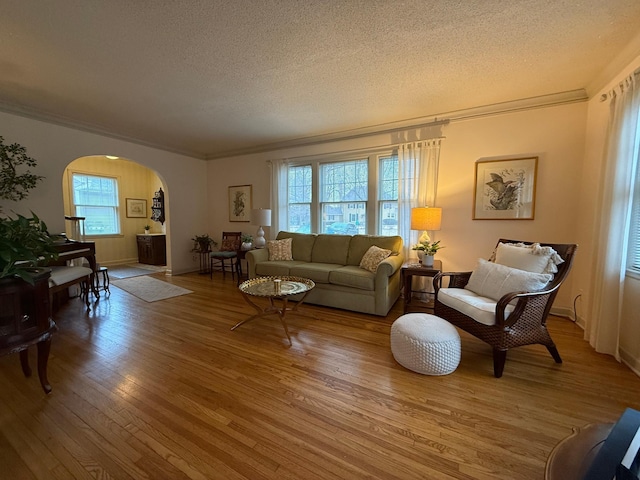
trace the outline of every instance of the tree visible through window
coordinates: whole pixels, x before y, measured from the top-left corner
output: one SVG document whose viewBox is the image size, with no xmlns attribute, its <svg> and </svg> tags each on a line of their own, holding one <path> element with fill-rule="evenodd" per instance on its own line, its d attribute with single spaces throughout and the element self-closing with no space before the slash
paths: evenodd
<svg viewBox="0 0 640 480">
<path fill-rule="evenodd" d="M 75 216 L 85 217 L 85 234 L 90 235 L 100 235 L 119 234 L 120 230 L 118 210 L 119 206 L 118 197 L 118 187 L 116 178 L 72 173 L 72 201 L 75 211 Z"/>
<path fill-rule="evenodd" d="M 294 232 L 317 232 L 335 234 L 365 234 L 373 232 L 384 235 L 397 235 L 398 228 L 398 156 L 390 152 L 385 155 L 372 154 L 362 158 L 327 162 L 318 159 L 310 164 L 292 165 L 288 166 L 288 230 Z"/>
<path fill-rule="evenodd" d="M 359 160 L 329 163 L 320 164 L 320 196 L 321 218 L 320 226 L 323 233 L 344 234 L 354 235 L 366 233 L 367 220 L 366 211 L 366 204 L 368 197 L 368 158 Z"/>
<path fill-rule="evenodd" d="M 398 235 L 398 184 L 399 182 L 398 157 L 394 155 L 390 156 L 381 157 L 379 163 L 379 207 L 378 211 L 380 220 L 380 226 L 379 230 L 382 235 Z"/>
</svg>

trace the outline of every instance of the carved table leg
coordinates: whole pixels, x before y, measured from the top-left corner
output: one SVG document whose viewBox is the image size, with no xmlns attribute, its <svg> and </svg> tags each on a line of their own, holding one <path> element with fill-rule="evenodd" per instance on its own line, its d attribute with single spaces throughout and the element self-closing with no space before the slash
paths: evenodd
<svg viewBox="0 0 640 480">
<path fill-rule="evenodd" d="M 52 388 L 49 383 L 47 376 L 47 369 L 48 359 L 50 351 L 51 342 L 51 338 L 42 341 L 37 344 L 38 356 L 38 374 L 42 387 L 46 394 L 48 394 L 51 392 Z"/>
<path fill-rule="evenodd" d="M 19 352 L 21 366 L 25 377 L 30 377 L 32 373 L 31 369 L 29 365 L 28 354 L 28 349 L 25 348 Z"/>
</svg>

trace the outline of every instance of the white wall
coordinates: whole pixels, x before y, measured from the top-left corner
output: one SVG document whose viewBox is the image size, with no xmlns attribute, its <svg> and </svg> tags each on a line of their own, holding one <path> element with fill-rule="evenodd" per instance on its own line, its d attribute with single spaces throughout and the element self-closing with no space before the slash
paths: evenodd
<svg viewBox="0 0 640 480">
<path fill-rule="evenodd" d="M 14 212 L 28 215 L 31 210 L 45 221 L 52 232 L 65 231 L 62 184 L 64 170 L 69 163 L 78 158 L 93 155 L 113 155 L 129 159 L 154 170 L 163 183 L 167 205 L 166 220 L 168 270 L 175 274 L 195 270 L 199 266 L 193 260 L 190 250 L 192 246 L 191 238 L 197 231 L 206 230 L 208 208 L 207 197 L 206 161 L 200 160 L 112 138 L 47 123 L 16 115 L 0 112 L 0 133 L 7 143 L 18 143 L 25 147 L 28 155 L 39 162 L 34 172 L 47 178 L 31 191 L 28 198 L 20 202 L 3 202 L 4 214 Z"/>
<path fill-rule="evenodd" d="M 584 151 L 587 105 L 583 102 L 568 105 L 544 108 L 453 122 L 443 128 L 444 140 L 441 153 L 437 205 L 443 208 L 442 230 L 434 235 L 447 247 L 438 253 L 446 271 L 471 270 L 479 257 L 486 258 L 490 255 L 498 238 L 505 238 L 562 243 L 577 243 L 577 212 L 579 208 L 580 172 Z M 269 207 L 270 174 L 267 159 L 286 158 L 395 144 L 397 136 L 387 134 L 352 140 L 210 161 L 208 165 L 212 230 L 221 231 L 242 225 L 242 230 L 254 233 L 255 225 L 228 223 L 226 194 L 229 185 L 251 184 L 253 188 L 253 206 Z M 478 159 L 531 156 L 539 156 L 535 219 L 531 221 L 519 220 L 472 220 L 475 163 Z M 553 310 L 564 315 L 571 313 L 573 301 L 572 274 L 561 289 Z M 267 238 L 273 237 L 278 233 L 265 229 Z"/>
</svg>

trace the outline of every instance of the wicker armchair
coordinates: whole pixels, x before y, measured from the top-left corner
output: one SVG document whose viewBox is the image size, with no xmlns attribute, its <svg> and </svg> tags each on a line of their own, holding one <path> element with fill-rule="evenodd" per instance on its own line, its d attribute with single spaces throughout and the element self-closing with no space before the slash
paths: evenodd
<svg viewBox="0 0 640 480">
<path fill-rule="evenodd" d="M 435 314 L 489 344 L 493 349 L 494 373 L 496 378 L 502 377 L 508 349 L 533 344 L 543 344 L 558 364 L 563 362 L 546 326 L 547 317 L 560 286 L 569 273 L 577 246 L 573 244 L 539 244 L 543 246 L 552 247 L 565 262 L 557 266 L 558 271 L 550 282 L 541 290 L 526 292 L 514 292 L 503 295 L 495 304 L 495 323 L 490 325 L 483 324 L 438 300 L 439 291 L 443 288 L 464 288 L 467 284 L 472 272 L 443 272 L 436 275 L 433 280 L 435 292 Z M 498 243 L 522 243 L 530 245 L 532 243 L 513 240 L 500 239 Z M 510 313 L 504 311 L 515 305 Z M 448 279 L 448 285 L 443 283 L 444 278 Z"/>
</svg>

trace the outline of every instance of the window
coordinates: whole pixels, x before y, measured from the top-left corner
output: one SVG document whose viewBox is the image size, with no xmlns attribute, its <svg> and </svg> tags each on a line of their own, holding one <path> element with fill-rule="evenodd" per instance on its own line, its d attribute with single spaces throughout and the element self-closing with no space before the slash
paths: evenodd
<svg viewBox="0 0 640 480">
<path fill-rule="evenodd" d="M 635 161 L 635 180 L 633 190 L 632 206 L 627 259 L 627 272 L 632 274 L 635 277 L 640 277 L 640 120 L 636 120 L 635 131 L 635 138 L 633 142 L 633 157 Z"/>
<path fill-rule="evenodd" d="M 379 227 L 379 233 L 383 235 L 398 235 L 398 177 L 399 173 L 397 156 L 386 156 L 379 159 L 379 207 L 378 211 L 380 216 Z"/>
<path fill-rule="evenodd" d="M 322 233 L 343 234 L 353 235 L 366 232 L 366 204 L 368 197 L 368 159 L 355 160 L 320 164 L 320 198 L 321 220 L 320 225 Z"/>
<path fill-rule="evenodd" d="M 319 232 L 333 234 L 364 234 L 375 231 L 384 235 L 396 235 L 398 230 L 397 220 L 398 204 L 398 160 L 396 155 L 389 153 L 384 156 L 372 155 L 360 158 L 331 161 L 318 160 L 310 164 L 290 165 L 288 169 L 288 230 L 294 232 Z"/>
<path fill-rule="evenodd" d="M 307 233 L 311 233 L 311 213 L 312 191 L 312 167 L 307 165 L 288 167 L 288 215 L 289 221 L 288 230 L 294 232 Z"/>
<path fill-rule="evenodd" d="M 72 173 L 72 201 L 75 211 L 75 216 L 85 217 L 85 235 L 106 235 L 119 234 L 120 230 L 118 210 L 119 205 L 118 198 L 118 187 L 116 178 Z"/>
</svg>

